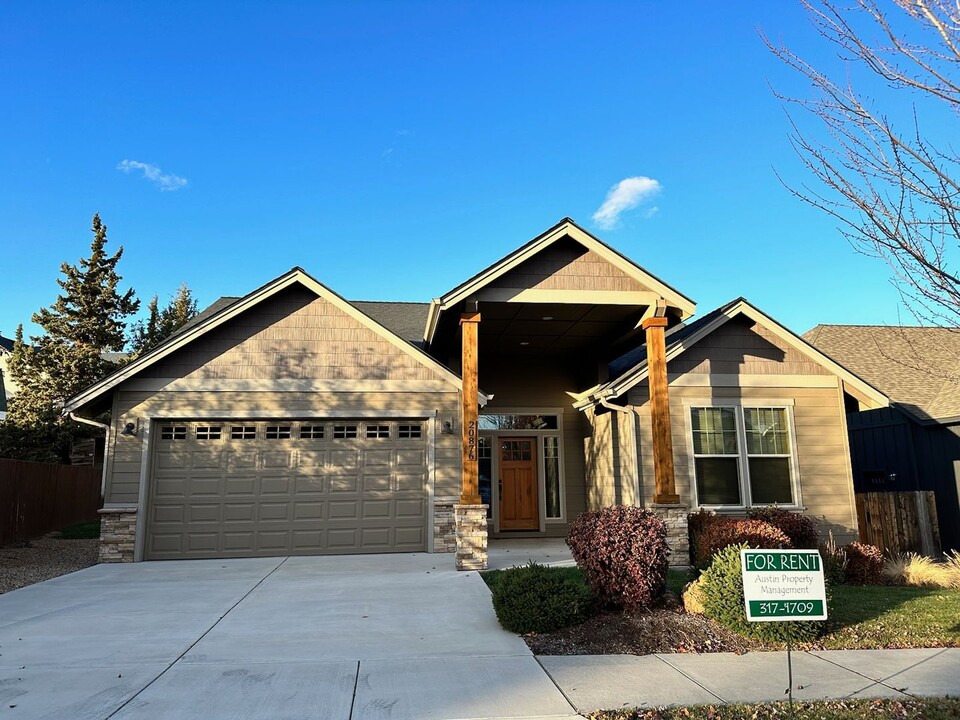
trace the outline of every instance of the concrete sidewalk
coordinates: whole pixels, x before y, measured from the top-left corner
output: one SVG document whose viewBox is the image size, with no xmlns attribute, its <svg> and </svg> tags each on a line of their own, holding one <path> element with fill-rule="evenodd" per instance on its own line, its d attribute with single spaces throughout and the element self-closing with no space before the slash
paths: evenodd
<svg viewBox="0 0 960 720">
<path fill-rule="evenodd" d="M 654 706 L 760 702 L 787 699 L 787 658 L 785 652 L 752 652 L 742 655 L 727 653 L 703 654 L 671 654 L 644 656 L 539 656 L 539 662 L 578 712 Z M 960 695 L 960 648 L 944 649 L 822 651 L 793 653 L 793 683 L 795 700 L 838 699 Z"/>
</svg>

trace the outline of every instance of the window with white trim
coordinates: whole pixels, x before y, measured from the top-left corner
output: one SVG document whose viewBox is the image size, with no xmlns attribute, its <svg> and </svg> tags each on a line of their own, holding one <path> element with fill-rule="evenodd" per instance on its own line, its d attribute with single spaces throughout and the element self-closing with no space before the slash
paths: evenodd
<svg viewBox="0 0 960 720">
<path fill-rule="evenodd" d="M 292 434 L 290 425 L 274 425 L 276 426 L 267 425 L 265 435 L 266 439 L 271 439 L 275 440 L 284 439 L 290 439 Z"/>
<path fill-rule="evenodd" d="M 324 439 L 324 425 L 301 425 L 299 428 L 299 439 Z"/>
<path fill-rule="evenodd" d="M 251 440 L 256 439 L 256 426 L 232 426 L 230 437 L 235 440 Z"/>
<path fill-rule="evenodd" d="M 419 422 L 414 424 L 398 424 L 398 437 L 401 439 L 417 439 L 422 437 L 422 426 Z"/>
<path fill-rule="evenodd" d="M 698 504 L 702 506 L 736 506 L 772 504 L 795 505 L 792 467 L 794 462 L 787 409 L 783 407 L 762 407 L 716 406 L 691 408 L 691 420 L 696 488 Z"/>
<path fill-rule="evenodd" d="M 333 439 L 353 439 L 357 438 L 357 425 L 333 425 Z"/>
<path fill-rule="evenodd" d="M 390 437 L 390 429 L 389 425 L 375 425 L 369 424 L 365 426 L 366 439 L 385 439 Z"/>
<path fill-rule="evenodd" d="M 185 440 L 187 431 L 186 426 L 165 425 L 161 427 L 161 440 Z"/>
<path fill-rule="evenodd" d="M 221 439 L 222 430 L 222 426 L 197 426 L 195 430 L 195 436 L 197 440 L 217 440 Z"/>
</svg>

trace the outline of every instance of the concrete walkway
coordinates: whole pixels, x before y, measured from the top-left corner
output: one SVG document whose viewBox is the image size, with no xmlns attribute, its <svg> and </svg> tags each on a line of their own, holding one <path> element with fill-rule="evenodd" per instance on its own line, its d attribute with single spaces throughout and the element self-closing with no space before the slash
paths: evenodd
<svg viewBox="0 0 960 720">
<path fill-rule="evenodd" d="M 787 699 L 787 661 L 785 652 L 753 652 L 742 655 L 729 653 L 634 656 L 541 656 L 537 659 L 579 712 L 650 706 L 761 702 Z M 960 695 L 960 648 L 945 649 L 793 652 L 793 683 L 795 700 Z"/>
<path fill-rule="evenodd" d="M 687 655 L 534 657 L 520 638 L 502 630 L 494 617 L 488 589 L 477 573 L 455 573 L 450 555 L 407 554 L 148 563 L 97 566 L 0 596 L 0 718 L 244 720 L 248 718 L 344 720 L 576 719 L 578 712 L 625 707 L 783 699 L 786 685 L 785 653 Z M 795 653 L 795 695 L 798 699 L 960 694 L 960 649 Z M 548 564 L 569 564 L 569 555 L 559 543 L 492 543 L 491 566 L 504 567 L 533 560 Z"/>
<path fill-rule="evenodd" d="M 0 596 L 0 718 L 129 719 L 320 719 L 325 720 L 503 718 L 576 718 L 576 713 L 519 638 L 502 630 L 494 617 L 488 590 L 478 574 L 454 572 L 452 556 L 417 554 L 140 563 L 131 565 L 101 565 Z"/>
</svg>

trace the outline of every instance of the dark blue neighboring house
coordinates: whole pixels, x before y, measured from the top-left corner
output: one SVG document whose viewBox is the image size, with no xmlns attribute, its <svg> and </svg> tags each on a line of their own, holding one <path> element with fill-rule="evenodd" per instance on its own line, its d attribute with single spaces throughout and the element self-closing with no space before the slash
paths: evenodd
<svg viewBox="0 0 960 720">
<path fill-rule="evenodd" d="M 803 335 L 806 340 L 891 398 L 891 407 L 862 411 L 854 398 L 848 398 L 848 425 L 855 492 L 934 490 L 943 549 L 960 550 L 960 328 L 819 325 Z"/>
</svg>

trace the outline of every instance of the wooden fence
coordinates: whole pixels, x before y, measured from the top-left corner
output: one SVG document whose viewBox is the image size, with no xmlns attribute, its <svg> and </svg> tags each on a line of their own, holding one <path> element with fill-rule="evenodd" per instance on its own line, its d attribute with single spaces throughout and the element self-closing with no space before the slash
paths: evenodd
<svg viewBox="0 0 960 720">
<path fill-rule="evenodd" d="M 27 539 L 80 522 L 96 520 L 98 510 L 101 506 L 101 467 L 73 466 L 0 459 L 0 546 Z"/>
<path fill-rule="evenodd" d="M 933 557 L 939 554 L 941 548 L 939 528 L 934 493 L 930 491 L 914 491 L 910 492 L 883 492 L 859 493 L 855 495 L 860 537 L 861 541 L 878 547 L 886 554 L 900 554 L 912 552 Z"/>
</svg>

